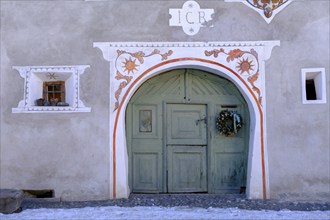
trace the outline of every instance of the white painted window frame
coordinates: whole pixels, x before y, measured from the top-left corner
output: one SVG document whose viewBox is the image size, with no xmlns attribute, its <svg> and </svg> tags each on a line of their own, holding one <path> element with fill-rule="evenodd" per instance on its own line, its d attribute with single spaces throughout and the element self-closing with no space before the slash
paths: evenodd
<svg viewBox="0 0 330 220">
<path fill-rule="evenodd" d="M 302 70 L 301 68 L 301 73 L 302 93 L 302 103 L 305 104 L 325 104 L 326 102 L 326 85 L 325 68 L 303 68 Z M 307 100 L 306 93 L 306 80 L 308 80 L 309 79 L 313 79 L 315 84 L 316 96 L 317 100 Z"/>
<path fill-rule="evenodd" d="M 21 100 L 16 108 L 12 108 L 12 113 L 64 113 L 87 112 L 91 112 L 91 108 L 85 106 L 83 102 L 80 99 L 80 75 L 84 73 L 86 68 L 91 67 L 88 65 L 77 65 L 73 66 L 13 66 L 13 69 L 17 70 L 22 78 L 24 78 L 24 95 L 23 100 Z M 65 81 L 65 88 L 66 98 L 69 106 L 36 106 L 35 101 L 36 100 L 43 97 L 43 82 L 50 81 L 55 81 L 57 80 Z M 53 75 L 53 77 L 49 76 Z"/>
</svg>

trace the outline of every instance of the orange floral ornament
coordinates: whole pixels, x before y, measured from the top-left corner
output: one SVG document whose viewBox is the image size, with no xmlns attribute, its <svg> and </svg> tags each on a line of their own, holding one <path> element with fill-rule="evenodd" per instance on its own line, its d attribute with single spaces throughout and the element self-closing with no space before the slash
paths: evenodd
<svg viewBox="0 0 330 220">
<path fill-rule="evenodd" d="M 259 65 L 258 54 L 254 49 L 250 49 L 250 51 L 243 51 L 240 49 L 234 49 L 227 52 L 222 48 L 218 49 L 215 49 L 210 51 L 206 51 L 204 52 L 206 56 L 212 56 L 212 55 L 216 58 L 222 53 L 226 55 L 227 55 L 226 60 L 228 62 L 230 62 L 236 60 L 237 64 L 236 68 L 242 76 L 244 72 L 247 72 L 249 76 L 248 76 L 247 80 L 250 84 L 252 88 L 253 91 L 258 94 L 258 100 L 261 106 L 262 104 L 262 98 L 260 89 L 254 84 L 258 80 L 259 76 Z M 251 59 L 250 61 L 249 58 L 244 59 L 243 55 L 249 55 Z M 249 72 L 252 71 L 251 73 Z"/>
<path fill-rule="evenodd" d="M 250 70 L 253 71 L 254 69 L 253 70 L 254 65 L 252 65 L 253 61 L 254 60 L 249 61 L 248 58 L 244 59 L 244 58 L 238 62 L 238 66 L 236 66 L 237 70 L 241 73 L 239 74 L 244 74 L 242 73 L 247 72 L 250 76 Z"/>
<path fill-rule="evenodd" d="M 133 78 L 133 76 L 132 75 L 139 71 L 139 67 L 143 65 L 145 59 L 152 56 L 157 55 L 161 56 L 161 60 L 167 60 L 173 53 L 172 49 L 164 53 L 161 53 L 161 51 L 157 49 L 155 49 L 149 54 L 144 53 L 146 52 L 140 51 L 134 52 L 130 52 L 122 50 L 117 50 L 117 57 L 115 62 L 116 74 L 115 79 L 119 81 L 121 81 L 118 86 L 117 90 L 115 92 L 115 100 L 116 100 L 115 104 L 114 111 L 118 109 L 121 95 L 123 91 L 130 83 Z M 120 57 L 123 55 L 124 55 L 129 58 L 123 58 L 126 59 L 122 63 Z M 119 64 L 123 63 L 122 69 L 117 65 L 117 60 Z M 137 60 L 140 65 L 136 64 Z"/>
<path fill-rule="evenodd" d="M 125 57 L 125 62 L 121 62 L 125 65 L 123 67 L 125 72 L 127 71 L 129 75 L 131 71 L 134 75 L 134 71 L 138 70 L 137 67 L 140 66 L 135 63 L 136 61 L 136 59 L 132 60 L 130 56 L 129 59 L 126 59 Z"/>
<path fill-rule="evenodd" d="M 247 0 L 248 3 L 252 5 L 252 6 L 256 8 L 261 9 L 264 11 L 264 15 L 268 18 L 269 18 L 273 15 L 273 11 L 280 7 L 282 5 L 288 2 L 288 0 Z"/>
</svg>

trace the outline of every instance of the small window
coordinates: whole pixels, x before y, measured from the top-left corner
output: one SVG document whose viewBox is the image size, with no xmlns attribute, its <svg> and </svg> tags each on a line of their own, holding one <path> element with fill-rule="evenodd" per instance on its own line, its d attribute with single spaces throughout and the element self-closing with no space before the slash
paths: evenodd
<svg viewBox="0 0 330 220">
<path fill-rule="evenodd" d="M 139 132 L 152 132 L 152 110 L 139 110 Z"/>
<path fill-rule="evenodd" d="M 79 96 L 79 79 L 81 74 L 83 74 L 88 65 L 82 66 L 14 66 L 13 68 L 19 71 L 20 75 L 25 79 L 24 88 L 24 99 L 19 102 L 18 107 L 12 109 L 12 113 L 31 113 L 40 112 L 51 113 L 56 112 L 60 113 L 71 112 L 88 112 L 92 111 L 89 107 L 85 107 Z"/>
<path fill-rule="evenodd" d="M 302 69 L 302 98 L 303 104 L 319 104 L 326 103 L 326 94 L 325 73 L 325 69 L 323 68 L 313 68 L 309 69 Z"/>
<path fill-rule="evenodd" d="M 56 81 L 54 82 L 43 82 L 43 99 L 47 102 L 49 102 L 52 106 L 56 106 L 59 103 L 65 103 L 65 82 L 63 81 Z"/>
<path fill-rule="evenodd" d="M 133 119 L 134 117 L 133 124 L 133 137 L 136 138 L 157 138 L 157 132 L 156 123 L 157 125 L 156 119 L 157 105 L 134 105 L 133 108 Z"/>
</svg>

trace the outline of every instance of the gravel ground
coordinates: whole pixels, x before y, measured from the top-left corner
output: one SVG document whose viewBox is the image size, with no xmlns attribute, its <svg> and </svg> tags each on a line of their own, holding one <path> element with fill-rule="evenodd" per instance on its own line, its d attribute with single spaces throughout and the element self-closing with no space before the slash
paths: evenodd
<svg viewBox="0 0 330 220">
<path fill-rule="evenodd" d="M 273 200 L 252 200 L 246 199 L 245 195 L 222 195 L 200 194 L 131 194 L 128 199 L 107 200 L 97 201 L 64 202 L 54 201 L 47 199 L 24 199 L 21 206 L 23 210 L 29 209 L 46 208 L 72 208 L 95 207 L 115 206 L 124 207 L 150 206 L 169 207 L 176 207 L 180 206 L 206 208 L 237 208 L 247 210 L 271 210 L 278 211 L 282 210 L 299 211 L 330 211 L 330 200 L 327 202 L 293 202 Z"/>
</svg>

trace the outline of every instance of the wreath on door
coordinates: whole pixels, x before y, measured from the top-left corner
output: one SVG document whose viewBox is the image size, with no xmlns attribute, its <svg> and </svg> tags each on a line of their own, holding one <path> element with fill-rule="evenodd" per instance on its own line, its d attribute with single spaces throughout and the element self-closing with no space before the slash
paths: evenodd
<svg viewBox="0 0 330 220">
<path fill-rule="evenodd" d="M 241 117 L 236 111 L 222 110 L 216 120 L 216 126 L 219 132 L 224 135 L 227 136 L 231 136 L 238 133 L 242 126 L 242 121 Z"/>
</svg>

